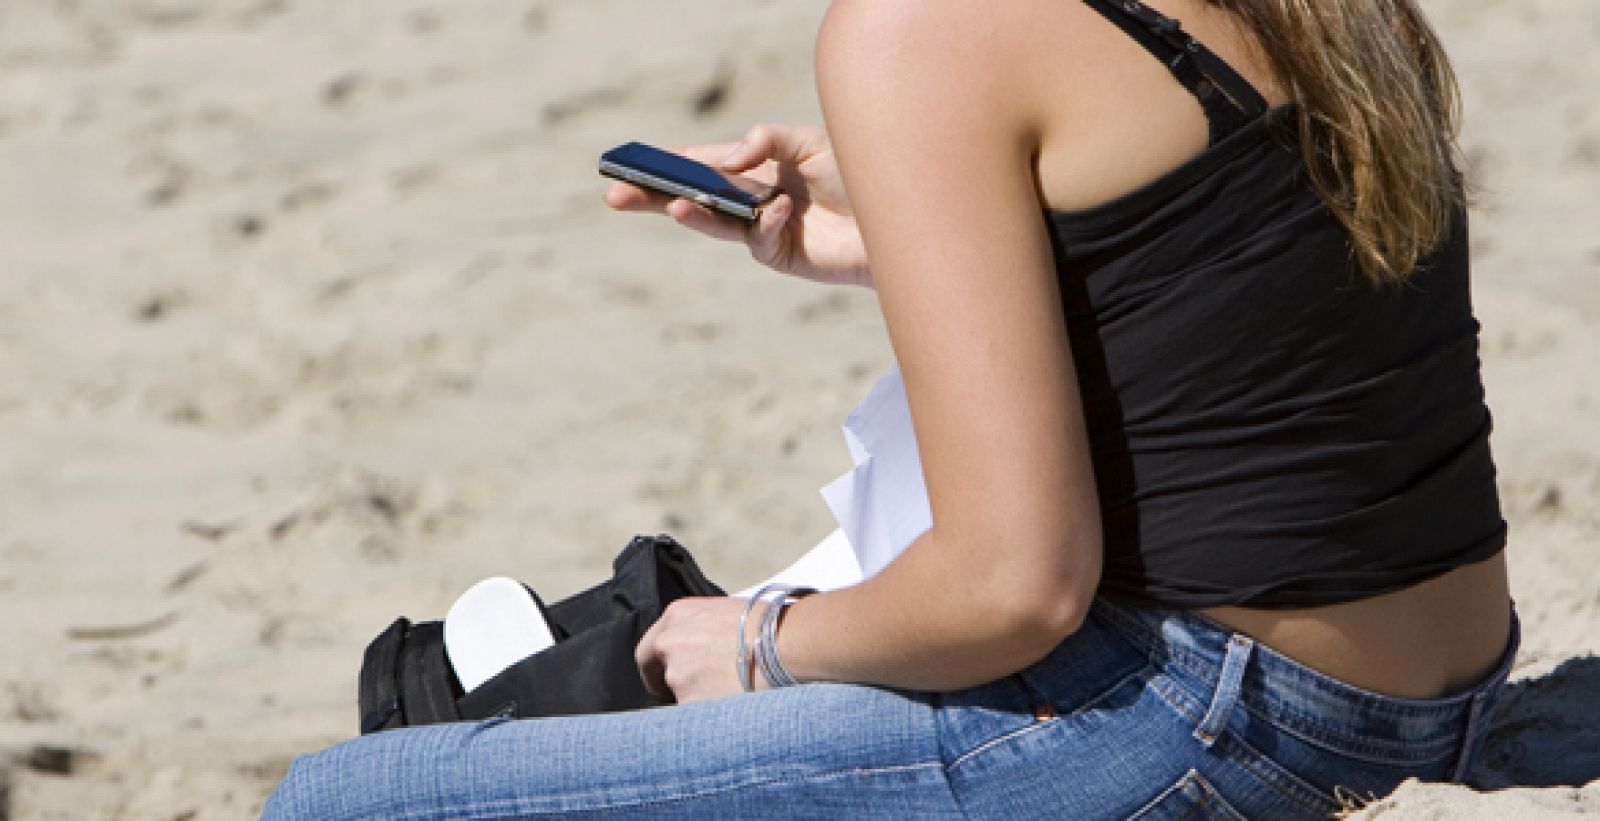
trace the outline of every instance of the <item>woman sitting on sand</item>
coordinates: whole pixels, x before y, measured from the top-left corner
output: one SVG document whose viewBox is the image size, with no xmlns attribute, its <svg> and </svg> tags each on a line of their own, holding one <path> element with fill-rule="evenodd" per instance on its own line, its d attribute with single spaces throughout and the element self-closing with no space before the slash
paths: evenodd
<svg viewBox="0 0 1600 821">
<path fill-rule="evenodd" d="M 641 674 L 674 708 L 602 716 L 435 726 L 366 736 L 297 762 L 266 811 L 269 817 L 514 817 L 560 813 L 660 817 L 1323 817 L 1408 779 L 1460 780 L 1480 745 L 1516 645 L 1471 308 L 1463 186 L 1454 163 L 1455 85 L 1443 51 L 1412 0 L 869 0 L 836 0 L 823 23 L 815 59 L 827 129 L 759 125 L 738 145 L 688 148 L 692 155 L 780 183 L 786 192 L 753 227 L 619 184 L 605 195 L 615 209 L 661 211 L 706 235 L 748 243 L 759 261 L 785 273 L 876 288 L 913 415 L 934 525 L 872 579 L 791 603 L 771 646 L 785 673 L 753 675 L 758 692 L 740 695 L 736 637 L 745 604 L 737 599 L 688 599 L 675 603 L 638 646 Z"/>
</svg>

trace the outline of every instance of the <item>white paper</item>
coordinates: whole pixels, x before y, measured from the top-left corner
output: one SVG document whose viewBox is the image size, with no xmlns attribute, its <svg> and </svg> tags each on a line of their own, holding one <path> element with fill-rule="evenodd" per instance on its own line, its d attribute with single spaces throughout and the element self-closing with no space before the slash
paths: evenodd
<svg viewBox="0 0 1600 821">
<path fill-rule="evenodd" d="M 853 585 L 864 579 L 856 556 L 842 530 L 836 529 L 793 564 L 766 580 L 733 595 L 740 598 L 750 598 L 765 584 L 776 583 L 812 587 L 822 591 L 833 590 Z"/>
<path fill-rule="evenodd" d="M 893 368 L 876 382 L 842 428 L 854 464 L 852 469 L 820 490 L 840 528 L 787 569 L 767 581 L 813 586 L 825 590 L 846 586 L 875 575 L 932 526 L 931 512 L 904 386 L 898 366 Z M 760 587 L 760 583 L 739 595 L 748 596 Z"/>
<path fill-rule="evenodd" d="M 876 574 L 932 526 L 931 511 L 904 385 L 897 366 L 878 380 L 858 408 L 845 421 L 844 434 L 854 462 L 853 469 L 820 490 L 856 554 L 864 579 Z"/>
</svg>

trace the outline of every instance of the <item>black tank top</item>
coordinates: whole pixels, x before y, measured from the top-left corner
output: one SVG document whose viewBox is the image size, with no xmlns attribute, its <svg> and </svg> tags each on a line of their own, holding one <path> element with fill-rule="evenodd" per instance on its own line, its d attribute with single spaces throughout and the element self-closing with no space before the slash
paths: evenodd
<svg viewBox="0 0 1600 821">
<path fill-rule="evenodd" d="M 1189 608 L 1227 604 L 1267 607 L 1312 606 L 1359 599 L 1407 586 L 1495 554 L 1506 543 L 1488 442 L 1490 424 L 1479 373 L 1478 327 L 1469 302 L 1467 226 L 1463 210 L 1445 242 L 1400 286 L 1374 286 L 1356 264 L 1345 231 L 1310 184 L 1298 146 L 1293 105 L 1271 110 L 1251 85 L 1172 21 L 1138 2 L 1084 0 L 1169 65 L 1175 77 L 1196 95 L 1212 124 L 1212 144 L 1203 154 L 1134 193 L 1090 210 L 1047 214 L 1089 433 L 1105 531 L 1103 594 L 1136 602 Z"/>
</svg>

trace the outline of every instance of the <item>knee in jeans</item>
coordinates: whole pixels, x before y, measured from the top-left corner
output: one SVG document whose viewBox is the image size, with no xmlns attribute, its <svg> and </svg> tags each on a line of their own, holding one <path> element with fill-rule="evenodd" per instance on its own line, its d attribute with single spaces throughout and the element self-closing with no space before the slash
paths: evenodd
<svg viewBox="0 0 1600 821">
<path fill-rule="evenodd" d="M 306 755 L 295 759 L 282 781 L 268 799 L 262 813 L 263 821 L 284 819 L 333 818 L 332 808 L 323 806 L 322 800 L 327 794 L 326 786 L 318 790 L 318 783 L 325 781 L 316 777 L 315 772 L 319 767 L 319 755 Z"/>
</svg>

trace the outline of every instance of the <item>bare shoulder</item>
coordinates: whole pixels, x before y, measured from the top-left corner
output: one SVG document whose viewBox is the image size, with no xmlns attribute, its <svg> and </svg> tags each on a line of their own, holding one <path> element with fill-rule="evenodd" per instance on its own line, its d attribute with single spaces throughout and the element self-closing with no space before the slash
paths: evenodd
<svg viewBox="0 0 1600 821">
<path fill-rule="evenodd" d="M 833 0 L 818 34 L 817 56 L 819 71 L 863 65 L 898 65 L 910 68 L 930 68 L 955 64 L 968 68 L 997 65 L 990 47 L 1005 30 L 983 4 L 950 0 Z"/>
<path fill-rule="evenodd" d="M 1079 18 L 1077 4 L 1051 0 L 1008 0 L 1004 3 L 980 3 L 969 0 L 832 0 L 825 19 L 824 31 L 845 34 L 853 32 L 892 37 L 913 34 L 925 42 L 937 42 L 975 53 L 983 52 L 986 46 L 999 44 L 1024 45 L 1032 41 L 1041 24 L 1059 25 L 1061 21 Z"/>
<path fill-rule="evenodd" d="M 934 128 L 953 139 L 994 148 L 1008 140 L 1014 155 L 1031 156 L 1040 199 L 1050 208 L 1067 211 L 1092 207 L 1124 195 L 1193 157 L 1206 146 L 1209 133 L 1205 116 L 1190 92 L 1174 79 L 1164 64 L 1093 7 L 1073 0 L 1011 0 L 985 4 L 969 0 L 834 0 L 819 35 L 816 57 L 817 80 L 830 132 L 842 132 L 876 122 L 879 136 L 918 128 L 919 137 Z M 1276 102 L 1280 96 L 1267 80 L 1271 76 L 1237 19 L 1201 0 L 1148 0 L 1157 10 L 1181 20 L 1185 29 L 1219 53 Z"/>
<path fill-rule="evenodd" d="M 1002 3 L 976 3 L 969 0 L 834 0 L 819 32 L 816 56 L 818 80 L 825 94 L 831 89 L 854 88 L 877 95 L 880 101 L 902 96 L 969 95 L 983 100 L 989 113 L 1007 112 L 1022 118 L 1033 117 L 1047 94 L 1038 72 L 1050 49 L 1062 47 L 1059 28 L 1074 15 L 1064 12 L 1060 0 L 1008 0 Z M 1043 29 L 1057 29 L 1056 36 L 1047 35 Z"/>
</svg>

